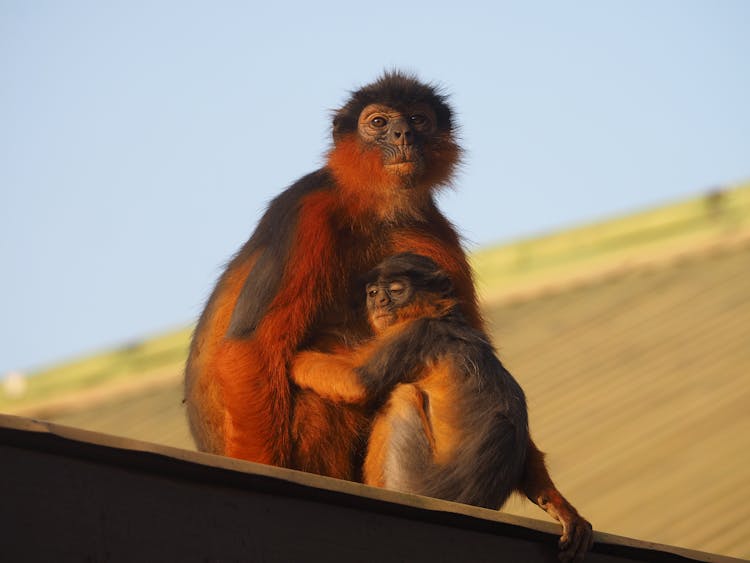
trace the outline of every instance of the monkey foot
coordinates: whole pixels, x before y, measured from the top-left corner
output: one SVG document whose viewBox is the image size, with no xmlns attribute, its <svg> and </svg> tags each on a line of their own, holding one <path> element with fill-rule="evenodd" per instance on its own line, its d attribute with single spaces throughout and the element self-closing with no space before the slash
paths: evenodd
<svg viewBox="0 0 750 563">
<path fill-rule="evenodd" d="M 585 555 L 591 548 L 593 544 L 593 531 L 592 526 L 587 520 L 576 514 L 561 520 L 563 527 L 563 533 L 560 539 L 559 544 L 560 549 L 559 558 L 563 563 L 583 561 Z"/>
</svg>

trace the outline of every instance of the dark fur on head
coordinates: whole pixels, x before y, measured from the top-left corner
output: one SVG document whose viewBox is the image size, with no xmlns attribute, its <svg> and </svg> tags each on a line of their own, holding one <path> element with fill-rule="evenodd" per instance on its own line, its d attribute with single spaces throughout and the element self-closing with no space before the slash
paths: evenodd
<svg viewBox="0 0 750 563">
<path fill-rule="evenodd" d="M 417 103 L 428 103 L 436 113 L 438 130 L 449 132 L 452 128 L 452 110 L 447 101 L 447 97 L 437 86 L 419 81 L 415 75 L 394 70 L 386 72 L 376 81 L 353 92 L 348 102 L 335 112 L 333 119 L 333 134 L 334 140 L 345 134 L 356 131 L 360 113 L 368 104 L 379 103 L 390 106 L 396 109 L 403 109 Z"/>
<path fill-rule="evenodd" d="M 433 260 L 427 257 L 413 253 L 399 253 L 386 259 L 366 275 L 364 282 L 366 284 L 375 283 L 378 279 L 389 280 L 401 277 L 406 278 L 413 284 L 416 289 L 429 292 L 441 298 L 455 298 L 455 291 L 450 278 Z"/>
</svg>

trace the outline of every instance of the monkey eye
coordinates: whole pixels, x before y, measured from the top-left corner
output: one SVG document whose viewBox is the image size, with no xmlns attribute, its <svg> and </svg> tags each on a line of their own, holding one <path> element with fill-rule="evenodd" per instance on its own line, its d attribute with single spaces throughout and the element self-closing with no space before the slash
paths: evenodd
<svg viewBox="0 0 750 563">
<path fill-rule="evenodd" d="M 378 288 L 376 287 L 369 287 L 366 289 L 366 293 L 368 297 L 374 297 L 376 296 L 378 292 Z"/>
<path fill-rule="evenodd" d="M 405 285 L 400 282 L 394 282 L 389 285 L 388 291 L 393 295 L 398 295 L 402 294 L 405 288 L 404 286 Z"/>
<path fill-rule="evenodd" d="M 426 123 L 427 122 L 427 118 L 425 115 L 421 114 L 414 114 L 410 116 L 410 120 L 412 124 L 417 125 L 422 125 Z"/>
<path fill-rule="evenodd" d="M 385 126 L 387 122 L 385 118 L 380 116 L 379 116 L 372 118 L 370 121 L 371 125 L 377 128 L 381 128 Z"/>
</svg>

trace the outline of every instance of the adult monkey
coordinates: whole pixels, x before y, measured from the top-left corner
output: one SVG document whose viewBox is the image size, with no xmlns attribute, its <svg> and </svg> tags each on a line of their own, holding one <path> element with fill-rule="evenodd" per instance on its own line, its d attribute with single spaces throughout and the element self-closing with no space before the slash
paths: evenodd
<svg viewBox="0 0 750 563">
<path fill-rule="evenodd" d="M 348 479 L 359 480 L 366 436 L 372 413 L 355 405 L 337 404 L 292 384 L 287 369 L 299 351 L 311 349 L 326 351 L 344 341 L 354 345 L 370 334 L 364 313 L 351 307 L 351 297 L 357 293 L 357 277 L 393 253 L 411 251 L 432 257 L 451 277 L 465 308 L 464 314 L 474 326 L 482 326 L 470 268 L 455 230 L 437 208 L 433 197 L 436 190 L 450 181 L 461 151 L 453 136 L 452 112 L 445 98 L 437 89 L 401 72 L 391 72 L 353 93 L 349 100 L 333 117 L 333 144 L 324 167 L 300 179 L 274 199 L 250 239 L 231 260 L 212 293 L 194 333 L 186 369 L 185 387 L 188 418 L 196 444 L 204 451 Z"/>
<path fill-rule="evenodd" d="M 524 477 L 530 440 L 525 397 L 519 385 L 498 359 L 486 333 L 466 323 L 450 279 L 430 258 L 410 253 L 403 253 L 387 258 L 366 276 L 367 314 L 376 338 L 349 351 L 341 350 L 333 354 L 306 350 L 296 356 L 292 371 L 293 379 L 300 385 L 338 402 L 379 405 L 368 443 L 363 479 L 366 484 L 499 510 L 514 489 L 527 493 L 528 483 Z M 533 478 L 544 483 L 547 494 L 557 496 L 555 503 L 541 502 L 539 497 L 530 497 L 562 525 L 560 560 L 578 562 L 593 545 L 592 527 L 556 489 L 543 465 Z M 322 372 L 330 374 L 326 380 L 317 376 Z"/>
<path fill-rule="evenodd" d="M 393 72 L 353 93 L 349 101 L 333 115 L 333 146 L 324 167 L 298 181 L 273 200 L 250 239 L 231 260 L 212 293 L 194 333 L 186 369 L 185 387 L 188 419 L 199 450 L 359 481 L 367 433 L 374 413 L 357 403 L 337 402 L 290 382 L 289 366 L 303 350 L 330 351 L 343 344 L 352 346 L 371 335 L 364 312 L 351 307 L 351 298 L 359 293 L 358 277 L 392 254 L 409 251 L 432 258 L 450 277 L 467 323 L 476 328 L 483 328 L 470 269 L 456 231 L 435 206 L 434 191 L 448 183 L 461 155 L 453 134 L 452 112 L 441 92 L 402 73 Z M 541 453 L 529 438 L 522 487 L 528 497 L 548 511 L 565 514 L 565 501 L 550 481 Z M 321 383 L 331 376 L 326 372 L 319 373 Z"/>
</svg>

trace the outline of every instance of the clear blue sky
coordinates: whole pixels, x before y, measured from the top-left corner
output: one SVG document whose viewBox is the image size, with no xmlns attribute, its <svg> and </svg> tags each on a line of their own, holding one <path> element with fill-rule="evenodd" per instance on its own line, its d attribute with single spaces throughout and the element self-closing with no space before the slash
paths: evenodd
<svg viewBox="0 0 750 563">
<path fill-rule="evenodd" d="M 750 1 L 709 1 L 443 2 L 201 2 L 0 0 L 0 371 L 34 369 L 195 321 L 225 260 L 248 238 L 269 199 L 301 175 L 318 167 L 329 144 L 329 114 L 354 88 L 370 81 L 387 68 L 403 68 L 447 87 L 458 114 L 467 159 L 453 191 L 441 196 L 441 206 L 474 246 L 506 241 L 661 203 L 750 177 Z"/>
</svg>

